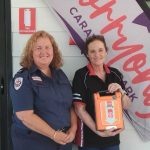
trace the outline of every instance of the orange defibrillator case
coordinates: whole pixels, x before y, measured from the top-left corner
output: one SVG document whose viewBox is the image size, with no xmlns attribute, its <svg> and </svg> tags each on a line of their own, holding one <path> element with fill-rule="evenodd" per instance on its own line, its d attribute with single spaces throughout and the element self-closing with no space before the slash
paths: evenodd
<svg viewBox="0 0 150 150">
<path fill-rule="evenodd" d="M 120 92 L 116 92 L 112 95 L 113 94 L 109 95 L 101 96 L 99 92 L 95 93 L 94 94 L 94 100 L 95 110 L 96 122 L 96 126 L 97 130 L 105 130 L 113 128 L 118 129 L 120 129 L 124 127 L 123 116 L 122 105 L 121 100 L 122 94 Z"/>
</svg>

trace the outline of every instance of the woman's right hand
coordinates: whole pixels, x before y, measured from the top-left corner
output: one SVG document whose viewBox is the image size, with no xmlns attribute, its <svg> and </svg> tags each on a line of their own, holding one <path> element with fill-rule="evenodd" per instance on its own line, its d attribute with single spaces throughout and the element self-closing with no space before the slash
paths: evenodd
<svg viewBox="0 0 150 150">
<path fill-rule="evenodd" d="M 97 131 L 96 134 L 102 137 L 109 137 L 114 136 L 118 134 L 124 130 L 124 127 L 123 129 L 119 129 L 117 130 L 113 128 L 108 130 L 102 131 Z"/>
</svg>

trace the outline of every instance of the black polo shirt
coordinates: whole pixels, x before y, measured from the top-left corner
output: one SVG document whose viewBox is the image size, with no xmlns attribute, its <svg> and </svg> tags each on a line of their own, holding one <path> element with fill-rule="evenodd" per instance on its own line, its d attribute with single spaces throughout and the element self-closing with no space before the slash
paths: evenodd
<svg viewBox="0 0 150 150">
<path fill-rule="evenodd" d="M 108 66 L 104 65 L 104 68 L 106 72 L 106 76 L 105 81 L 101 80 L 98 76 L 96 76 L 94 71 L 91 65 L 90 64 L 76 71 L 73 81 L 73 101 L 75 105 L 80 105 L 78 104 L 86 105 L 86 109 L 93 119 L 95 122 L 95 113 L 94 106 L 93 95 L 94 93 L 99 91 L 102 92 L 107 91 L 109 83 L 118 83 L 124 90 L 125 88 L 122 78 L 124 78 L 123 77 L 121 73 L 116 69 L 111 67 L 106 67 Z M 110 146 L 117 145 L 120 143 L 119 136 L 120 135 L 118 135 L 111 137 L 101 137 L 97 135 L 92 131 L 79 119 L 78 122 L 78 129 L 76 139 L 76 144 L 82 147 L 82 146 L 95 147 L 105 147 Z"/>
</svg>

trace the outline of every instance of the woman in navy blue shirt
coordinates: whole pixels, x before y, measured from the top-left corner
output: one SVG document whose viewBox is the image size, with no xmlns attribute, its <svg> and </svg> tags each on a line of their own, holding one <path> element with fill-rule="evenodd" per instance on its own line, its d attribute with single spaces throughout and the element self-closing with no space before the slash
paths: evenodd
<svg viewBox="0 0 150 150">
<path fill-rule="evenodd" d="M 14 113 L 13 115 L 12 134 L 12 138 L 14 150 L 71 150 L 72 146 L 71 142 L 72 142 L 75 136 L 76 128 L 76 116 L 72 107 L 72 91 L 71 86 L 67 77 L 64 73 L 60 68 L 62 65 L 62 58 L 60 52 L 56 43 L 53 37 L 48 33 L 44 31 L 39 31 L 34 33 L 28 41 L 24 50 L 20 64 L 23 68 L 17 72 L 11 82 L 10 87 L 10 93 L 12 101 Z"/>
</svg>

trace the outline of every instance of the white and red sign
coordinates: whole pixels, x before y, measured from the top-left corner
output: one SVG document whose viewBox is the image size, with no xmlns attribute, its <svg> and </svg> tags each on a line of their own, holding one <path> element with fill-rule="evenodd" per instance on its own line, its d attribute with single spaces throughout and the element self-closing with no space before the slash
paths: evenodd
<svg viewBox="0 0 150 150">
<path fill-rule="evenodd" d="M 114 66 L 120 69 L 124 76 L 123 79 L 129 96 L 132 101 L 132 105 L 130 109 L 126 113 L 127 116 L 132 124 L 138 132 L 141 137 L 144 141 L 150 140 L 150 10 L 147 5 L 145 1 L 141 0 L 122 0 L 118 1 L 114 0 L 107 0 L 103 1 L 99 0 L 92 0 L 64 1 L 63 9 L 59 0 L 45 0 L 49 7 L 54 13 L 60 22 L 65 28 L 78 46 L 81 51 L 81 54 L 85 54 L 85 49 L 84 42 L 87 37 L 93 34 L 102 34 L 105 36 L 108 47 L 109 48 L 107 64 Z"/>
<path fill-rule="evenodd" d="M 34 8 L 19 8 L 19 33 L 22 34 L 31 34 L 35 32 L 36 30 L 36 23 L 35 25 L 36 21 L 36 9 Z"/>
</svg>

